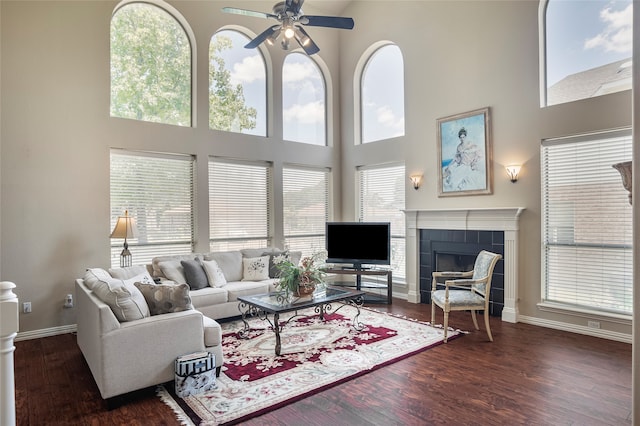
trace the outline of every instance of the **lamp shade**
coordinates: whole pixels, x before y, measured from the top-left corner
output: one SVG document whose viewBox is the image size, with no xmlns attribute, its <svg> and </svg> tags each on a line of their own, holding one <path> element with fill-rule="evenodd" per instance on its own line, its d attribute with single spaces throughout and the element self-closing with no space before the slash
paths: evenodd
<svg viewBox="0 0 640 426">
<path fill-rule="evenodd" d="M 119 216 L 113 231 L 110 236 L 110 238 L 122 238 L 126 240 L 128 238 L 136 238 L 138 235 L 138 230 L 135 221 L 133 217 L 129 216 L 126 210 L 124 216 Z"/>
</svg>

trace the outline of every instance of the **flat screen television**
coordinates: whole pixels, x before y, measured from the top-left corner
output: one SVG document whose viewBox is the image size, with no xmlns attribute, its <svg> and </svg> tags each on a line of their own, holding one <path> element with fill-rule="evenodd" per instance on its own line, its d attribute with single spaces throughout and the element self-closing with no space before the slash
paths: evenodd
<svg viewBox="0 0 640 426">
<path fill-rule="evenodd" d="M 351 264 L 356 268 L 360 268 L 364 265 L 391 265 L 390 226 L 390 222 L 326 222 L 326 239 L 327 263 Z"/>
</svg>

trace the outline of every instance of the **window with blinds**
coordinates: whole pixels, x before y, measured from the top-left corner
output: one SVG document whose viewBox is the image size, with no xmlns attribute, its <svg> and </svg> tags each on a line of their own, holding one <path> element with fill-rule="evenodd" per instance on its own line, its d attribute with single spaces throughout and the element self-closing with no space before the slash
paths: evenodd
<svg viewBox="0 0 640 426">
<path fill-rule="evenodd" d="M 329 216 L 329 171 L 289 167 L 283 167 L 283 218 L 285 247 L 291 250 L 302 251 L 303 256 L 309 256 L 325 249 L 325 234 L 326 222 Z"/>
<path fill-rule="evenodd" d="M 632 210 L 619 173 L 611 165 L 631 159 L 632 151 L 631 131 L 543 141 L 541 154 L 543 221 L 543 301 L 565 305 L 578 310 L 583 309 L 620 314 L 632 314 Z"/>
<path fill-rule="evenodd" d="M 194 161 L 191 156 L 171 155 L 118 151 L 113 150 L 110 156 L 110 230 L 114 229 L 117 219 L 127 211 L 135 219 L 139 235 L 134 239 L 127 239 L 132 256 L 133 265 L 150 263 L 153 257 L 168 254 L 191 253 L 193 249 L 194 216 L 193 212 L 194 188 Z M 114 268 L 120 265 L 120 256 L 124 241 L 119 239 L 111 239 L 111 264 Z"/>
<path fill-rule="evenodd" d="M 220 251 L 235 250 L 245 248 L 258 248 L 270 246 L 271 238 L 271 199 L 270 195 L 271 181 L 271 165 L 267 163 L 249 163 L 215 158 L 209 161 L 209 203 L 210 247 L 211 251 Z"/>
<path fill-rule="evenodd" d="M 394 282 L 400 283 L 405 282 L 406 273 L 405 268 L 406 263 L 405 250 L 405 216 L 403 211 L 405 207 L 405 166 L 385 166 L 383 167 L 362 167 L 357 170 L 359 186 L 359 219 L 364 222 L 391 222 L 391 264 Z"/>
</svg>

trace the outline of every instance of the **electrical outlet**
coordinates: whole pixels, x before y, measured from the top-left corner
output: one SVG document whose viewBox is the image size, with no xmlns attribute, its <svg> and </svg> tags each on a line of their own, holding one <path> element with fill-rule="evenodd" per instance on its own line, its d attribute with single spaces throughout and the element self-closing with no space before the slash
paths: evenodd
<svg viewBox="0 0 640 426">
<path fill-rule="evenodd" d="M 600 329 L 600 322 L 598 321 L 588 321 L 587 326 L 590 328 Z"/>
<path fill-rule="evenodd" d="M 31 313 L 32 311 L 32 309 L 31 302 L 24 302 L 23 305 L 23 313 Z"/>
<path fill-rule="evenodd" d="M 65 298 L 64 308 L 73 308 L 73 298 L 72 294 L 67 294 Z"/>
</svg>

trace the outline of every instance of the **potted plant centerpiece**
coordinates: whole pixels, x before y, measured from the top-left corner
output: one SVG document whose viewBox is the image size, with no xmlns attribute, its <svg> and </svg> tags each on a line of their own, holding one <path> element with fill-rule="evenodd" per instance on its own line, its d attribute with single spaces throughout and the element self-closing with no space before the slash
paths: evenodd
<svg viewBox="0 0 640 426">
<path fill-rule="evenodd" d="M 291 295 L 298 296 L 298 297 L 312 294 L 318 285 L 322 285 L 326 274 L 323 269 L 326 257 L 326 252 L 318 252 L 309 257 L 302 258 L 299 265 L 294 264 L 287 255 L 283 255 L 274 257 L 274 263 L 279 271 L 279 278 L 275 285 L 287 298 Z"/>
</svg>

